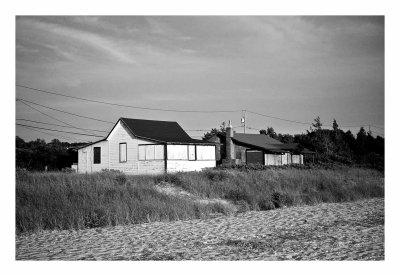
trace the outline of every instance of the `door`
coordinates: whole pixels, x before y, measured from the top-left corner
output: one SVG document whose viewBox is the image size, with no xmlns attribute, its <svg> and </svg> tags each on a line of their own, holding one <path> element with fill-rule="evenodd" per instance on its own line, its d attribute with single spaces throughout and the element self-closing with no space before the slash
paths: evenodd
<svg viewBox="0 0 400 276">
<path fill-rule="evenodd" d="M 246 163 L 249 164 L 259 164 L 264 165 L 264 156 L 263 152 L 259 151 L 251 150 L 252 151 L 248 150 L 246 152 Z"/>
</svg>

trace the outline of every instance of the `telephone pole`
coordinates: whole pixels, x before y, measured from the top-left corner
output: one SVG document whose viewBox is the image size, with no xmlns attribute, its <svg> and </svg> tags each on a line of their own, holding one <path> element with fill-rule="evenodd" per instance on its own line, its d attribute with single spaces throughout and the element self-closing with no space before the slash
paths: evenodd
<svg viewBox="0 0 400 276">
<path fill-rule="evenodd" d="M 242 110 L 244 111 L 244 114 L 242 118 L 243 128 L 244 126 L 244 135 L 246 132 L 246 110 Z"/>
</svg>

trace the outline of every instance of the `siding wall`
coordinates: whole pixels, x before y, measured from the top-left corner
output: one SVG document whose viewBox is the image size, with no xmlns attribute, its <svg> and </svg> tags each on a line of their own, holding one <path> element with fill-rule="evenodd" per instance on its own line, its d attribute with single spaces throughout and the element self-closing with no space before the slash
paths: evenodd
<svg viewBox="0 0 400 276">
<path fill-rule="evenodd" d="M 98 172 L 102 170 L 103 169 L 108 169 L 108 141 L 102 141 L 84 148 L 78 150 L 78 173 L 87 173 Z M 93 148 L 96 147 L 100 147 L 101 149 L 101 160 L 100 164 L 93 164 Z"/>
<path fill-rule="evenodd" d="M 235 156 L 237 160 L 238 158 L 237 164 L 246 164 L 246 149 L 251 149 L 249 148 L 235 144 Z"/>
<path fill-rule="evenodd" d="M 199 171 L 203 169 L 204 168 L 209 168 L 214 167 L 216 166 L 216 162 L 215 160 L 211 161 L 197 161 L 177 160 L 167 160 L 167 172 L 189 171 Z"/>
<path fill-rule="evenodd" d="M 165 161 L 163 160 L 149 160 L 145 161 L 139 161 L 139 165 L 138 163 L 139 169 L 139 174 L 161 174 L 165 172 Z"/>
<path fill-rule="evenodd" d="M 108 139 L 110 146 L 110 169 L 119 170 L 125 173 L 130 174 L 150 174 L 163 173 L 165 170 L 165 165 L 163 160 L 155 160 L 139 161 L 139 145 L 150 144 L 156 144 L 153 142 L 140 139 L 136 139 L 124 125 L 120 121 L 116 126 L 111 134 Z M 127 143 L 127 162 L 121 163 L 119 161 L 119 144 L 125 142 Z"/>
</svg>

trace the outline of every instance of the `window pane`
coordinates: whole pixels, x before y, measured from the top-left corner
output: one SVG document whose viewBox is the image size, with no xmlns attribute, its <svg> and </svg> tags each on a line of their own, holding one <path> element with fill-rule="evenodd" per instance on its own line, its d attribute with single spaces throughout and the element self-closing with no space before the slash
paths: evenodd
<svg viewBox="0 0 400 276">
<path fill-rule="evenodd" d="M 192 145 L 187 146 L 189 147 L 189 160 L 196 160 L 195 151 L 195 147 L 196 146 Z"/>
<path fill-rule="evenodd" d="M 120 145 L 120 150 L 119 148 L 120 152 L 119 152 L 120 154 L 120 162 L 126 162 L 127 160 L 127 144 L 125 143 L 120 143 L 122 144 L 118 144 Z"/>
<path fill-rule="evenodd" d="M 147 145 L 145 146 L 146 150 L 146 160 L 154 160 L 155 156 L 155 149 L 154 145 Z"/>
<path fill-rule="evenodd" d="M 155 159 L 159 160 L 163 160 L 164 158 L 164 145 L 155 145 Z"/>
<path fill-rule="evenodd" d="M 96 164 L 100 164 L 101 162 L 101 148 L 99 147 L 94 147 L 93 150 L 94 157 L 93 159 L 93 163 Z"/>
<path fill-rule="evenodd" d="M 168 159 L 173 160 L 188 160 L 188 146 L 186 145 L 168 145 L 167 149 L 168 155 Z"/>
<path fill-rule="evenodd" d="M 139 145 L 139 160 L 145 160 L 146 149 L 144 145 Z"/>
<path fill-rule="evenodd" d="M 215 160 L 215 147 L 213 146 L 197 146 L 197 160 Z"/>
</svg>

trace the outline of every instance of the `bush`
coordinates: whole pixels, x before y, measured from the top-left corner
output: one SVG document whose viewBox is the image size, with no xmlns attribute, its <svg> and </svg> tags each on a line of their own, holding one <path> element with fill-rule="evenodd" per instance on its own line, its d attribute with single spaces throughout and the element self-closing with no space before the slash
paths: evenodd
<svg viewBox="0 0 400 276">
<path fill-rule="evenodd" d="M 75 173 L 76 172 L 75 169 L 69 168 L 70 167 L 66 167 L 61 170 L 63 173 Z"/>
</svg>

